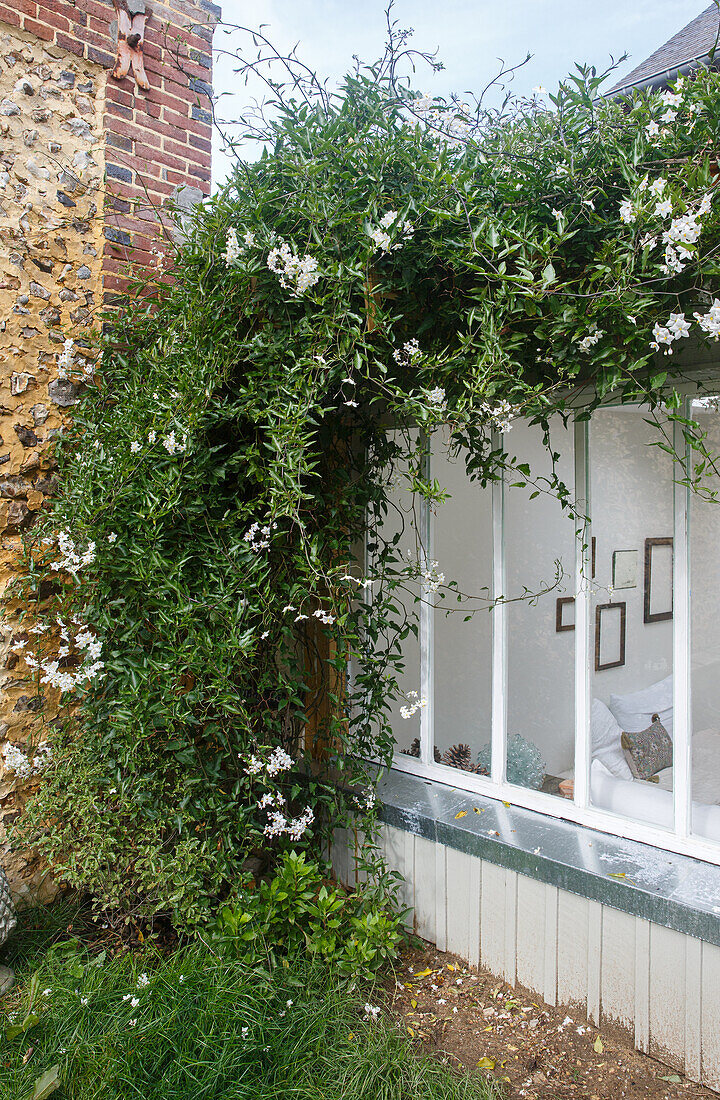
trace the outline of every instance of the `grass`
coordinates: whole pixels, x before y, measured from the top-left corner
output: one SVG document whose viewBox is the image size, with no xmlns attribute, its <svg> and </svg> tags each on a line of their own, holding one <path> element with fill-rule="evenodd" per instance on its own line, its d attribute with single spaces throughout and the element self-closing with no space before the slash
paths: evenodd
<svg viewBox="0 0 720 1100">
<path fill-rule="evenodd" d="M 430 1100 L 500 1100 L 494 1086 L 480 1076 L 458 1076 L 436 1059 L 420 1056 L 394 1022 L 383 1013 L 375 1023 L 363 1018 L 364 1005 L 373 993 L 355 989 L 301 959 L 271 973 L 212 955 L 203 945 L 193 945 L 163 956 L 151 951 L 114 958 L 89 951 L 78 938 L 63 931 L 72 912 L 55 909 L 50 915 L 34 917 L 34 927 L 18 932 L 6 956 L 18 973 L 18 990 L 0 1002 L 0 1024 L 5 1032 L 0 1063 L 0 1095 L 5 1100 L 30 1100 L 37 1078 L 58 1064 L 61 1084 L 53 1100 Z M 7 1028 L 20 1025 L 30 1011 L 30 1029 L 8 1040 Z"/>
</svg>

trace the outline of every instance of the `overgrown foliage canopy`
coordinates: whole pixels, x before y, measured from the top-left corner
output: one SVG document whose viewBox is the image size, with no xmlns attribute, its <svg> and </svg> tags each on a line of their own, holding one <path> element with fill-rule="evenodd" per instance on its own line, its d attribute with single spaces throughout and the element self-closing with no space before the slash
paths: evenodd
<svg viewBox="0 0 720 1100">
<path fill-rule="evenodd" d="M 133 915 L 167 911 L 184 927 L 204 921 L 217 898 L 241 889 L 261 861 L 288 847 L 319 849 L 322 836 L 353 807 L 372 819 L 371 771 L 362 759 L 388 760 L 393 747 L 386 713 L 399 690 L 401 638 L 416 627 L 397 596 L 413 578 L 450 589 L 453 581 L 433 575 L 421 552 L 410 562 L 381 530 L 394 474 L 411 491 L 437 500 L 443 489 L 424 478 L 422 435 L 443 429 L 465 454 L 469 475 L 487 482 L 514 465 L 508 428 L 519 415 L 545 426 L 551 414 L 576 415 L 580 389 L 595 402 L 611 391 L 680 413 L 670 355 L 690 330 L 707 339 L 719 333 L 717 202 L 713 201 L 720 109 L 720 76 L 708 71 L 630 100 L 603 100 L 595 70 L 577 70 L 554 94 L 507 102 L 500 112 L 429 101 L 399 82 L 406 41 L 395 32 L 379 65 L 356 70 L 332 96 L 310 79 L 275 88 L 278 109 L 265 129 L 266 151 L 256 163 L 240 163 L 223 189 L 199 210 L 189 235 L 173 256 L 172 282 L 159 275 L 150 299 L 138 296 L 105 336 L 101 374 L 58 447 L 63 493 L 29 549 L 28 622 L 46 624 L 44 633 L 28 634 L 29 677 L 41 683 L 63 640 L 76 682 L 88 659 L 77 634 L 86 628 L 102 646 L 101 669 L 65 690 L 69 717 L 25 825 L 71 882 L 91 886 L 103 906 Z M 700 466 L 708 461 L 700 433 L 684 422 Z M 65 531 L 65 562 L 58 569 L 57 531 Z M 374 550 L 370 572 L 360 548 L 366 535 Z M 561 483 L 545 485 L 572 504 Z"/>
</svg>

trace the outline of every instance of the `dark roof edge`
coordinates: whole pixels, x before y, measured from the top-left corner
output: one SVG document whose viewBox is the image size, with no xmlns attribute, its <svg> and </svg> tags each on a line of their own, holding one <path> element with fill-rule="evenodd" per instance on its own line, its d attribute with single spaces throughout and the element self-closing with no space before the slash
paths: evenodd
<svg viewBox="0 0 720 1100">
<path fill-rule="evenodd" d="M 614 87 L 605 94 L 605 98 L 610 99 L 619 97 L 632 91 L 661 86 L 668 83 L 673 78 L 687 75 L 705 61 L 714 61 L 715 48 L 685 60 L 678 65 L 666 68 L 641 79 Z"/>
</svg>

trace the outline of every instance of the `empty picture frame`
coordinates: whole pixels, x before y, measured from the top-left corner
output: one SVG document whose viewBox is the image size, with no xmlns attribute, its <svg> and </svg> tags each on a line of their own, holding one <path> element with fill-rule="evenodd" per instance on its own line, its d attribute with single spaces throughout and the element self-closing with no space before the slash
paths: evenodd
<svg viewBox="0 0 720 1100">
<path fill-rule="evenodd" d="M 612 561 L 612 585 L 614 590 L 635 588 L 637 584 L 638 550 L 619 550 L 613 552 Z"/>
<path fill-rule="evenodd" d="M 625 665 L 626 617 L 626 604 L 624 600 L 619 602 L 597 605 L 595 619 L 595 672 Z"/>
<path fill-rule="evenodd" d="M 645 539 L 644 568 L 644 624 L 670 620 L 673 616 L 673 559 L 674 553 L 672 537 Z"/>
<path fill-rule="evenodd" d="M 556 632 L 573 631 L 575 628 L 574 607 L 575 601 L 574 597 L 559 597 L 556 601 Z"/>
</svg>

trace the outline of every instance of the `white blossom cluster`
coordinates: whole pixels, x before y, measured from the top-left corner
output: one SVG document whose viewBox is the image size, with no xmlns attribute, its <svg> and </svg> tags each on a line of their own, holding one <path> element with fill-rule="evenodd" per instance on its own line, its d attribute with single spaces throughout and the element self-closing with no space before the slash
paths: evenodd
<svg viewBox="0 0 720 1100">
<path fill-rule="evenodd" d="M 335 616 L 321 609 L 318 609 L 313 612 L 313 616 L 325 625 L 330 625 L 336 622 Z"/>
<path fill-rule="evenodd" d="M 711 337 L 716 341 L 720 338 L 720 299 L 715 298 L 708 312 L 704 314 L 695 311 L 694 316 L 699 326 L 705 334 Z"/>
<path fill-rule="evenodd" d="M 256 775 L 264 772 L 271 777 L 280 772 L 286 771 L 292 767 L 294 763 L 293 759 L 280 747 L 276 747 L 271 753 L 266 763 L 255 754 L 251 755 L 246 765 L 246 773 L 249 775 Z"/>
<path fill-rule="evenodd" d="M 465 103 L 447 107 L 441 102 L 429 96 L 418 96 L 412 102 L 411 108 L 414 114 L 420 117 L 422 121 L 451 147 L 461 146 L 471 136 L 473 129 L 473 121 L 470 115 L 470 106 Z"/>
<path fill-rule="evenodd" d="M 355 577 L 350 574 L 345 574 L 340 577 L 340 580 L 353 583 L 365 590 L 372 588 L 374 581 L 372 578 L 366 578 L 364 579 Z"/>
<path fill-rule="evenodd" d="M 95 364 L 85 359 L 76 359 L 76 348 L 75 341 L 71 338 L 66 338 L 63 344 L 63 350 L 58 357 L 58 379 L 65 380 L 71 379 L 73 372 L 82 379 L 89 380 L 95 375 Z"/>
<path fill-rule="evenodd" d="M 279 246 L 271 250 L 268 256 L 267 265 L 270 270 L 279 276 L 281 286 L 292 291 L 295 296 L 300 296 L 313 286 L 320 278 L 317 260 L 308 255 L 301 257 L 293 252 L 287 243 L 281 242 Z"/>
<path fill-rule="evenodd" d="M 427 700 L 419 697 L 417 691 L 409 691 L 404 694 L 407 700 L 407 704 L 400 707 L 400 714 L 403 719 L 410 719 L 420 709 L 424 708 L 427 704 Z"/>
<path fill-rule="evenodd" d="M 172 456 L 178 453 L 182 453 L 186 450 L 187 444 L 187 437 L 183 440 L 176 439 L 176 435 L 174 431 L 172 431 L 162 439 L 162 444 L 167 453 Z"/>
<path fill-rule="evenodd" d="M 243 235 L 243 244 L 241 245 L 238 238 L 236 230 L 232 227 L 227 230 L 226 243 L 226 250 L 224 254 L 224 258 L 226 266 L 230 267 L 235 265 L 241 257 L 242 253 L 256 244 L 255 234 L 248 230 Z"/>
<path fill-rule="evenodd" d="M 404 343 L 403 348 L 396 349 L 393 353 L 393 357 L 398 365 L 408 367 L 418 362 L 422 357 L 422 352 L 418 340 L 414 338 Z"/>
<path fill-rule="evenodd" d="M 437 592 L 440 587 L 445 583 L 445 574 L 439 571 L 439 564 L 437 560 L 433 560 L 428 563 L 427 567 L 422 573 L 422 579 L 425 590 L 429 593 Z"/>
<path fill-rule="evenodd" d="M 51 563 L 51 570 L 56 571 L 66 570 L 75 577 L 80 569 L 92 563 L 96 556 L 96 545 L 94 541 L 88 542 L 86 549 L 82 550 L 68 532 L 60 530 L 57 537 L 58 547 L 60 556 L 57 560 Z"/>
<path fill-rule="evenodd" d="M 586 352 L 599 341 L 604 334 L 604 331 L 599 329 L 596 323 L 592 323 L 589 328 L 588 332 L 578 343 L 581 350 Z"/>
<path fill-rule="evenodd" d="M 40 682 L 56 688 L 61 692 L 70 691 L 84 683 L 88 683 L 102 673 L 105 664 L 100 660 L 102 649 L 102 643 L 92 631 L 82 623 L 78 616 L 73 616 L 72 620 L 75 630 L 65 625 L 59 617 L 56 621 L 60 629 L 60 644 L 55 659 L 39 658 L 29 653 L 21 653 L 26 665 L 30 668 L 41 672 Z M 61 667 L 61 662 L 70 657 L 78 658 L 80 662 L 73 667 Z M 35 628 L 32 633 L 45 633 L 49 626 L 42 629 Z M 16 651 L 21 647 L 19 643 L 13 647 Z"/>
<path fill-rule="evenodd" d="M 288 818 L 282 810 L 278 809 L 270 811 L 269 820 L 263 831 L 265 836 L 272 838 L 285 834 L 295 841 L 299 841 L 310 826 L 314 819 L 314 813 L 311 807 L 307 807 L 298 818 Z"/>
<path fill-rule="evenodd" d="M 488 403 L 482 403 L 479 407 L 479 411 L 491 421 L 496 430 L 504 435 L 512 429 L 513 421 L 518 417 L 518 409 L 514 407 L 511 403 L 503 399 L 498 404 L 493 406 Z"/>
<path fill-rule="evenodd" d="M 674 86 L 675 90 L 665 89 L 657 97 L 656 103 L 662 112 L 657 119 L 652 119 L 646 128 L 645 133 L 650 140 L 660 137 L 666 137 L 669 133 L 669 125 L 676 121 L 679 110 L 686 106 L 689 113 L 696 116 L 702 113 L 703 105 L 697 102 L 686 105 L 684 101 L 684 93 L 687 87 L 685 78 L 681 76 L 676 81 Z M 691 128 L 696 124 L 692 122 Z M 659 123 L 666 124 L 661 127 Z"/>
<path fill-rule="evenodd" d="M 444 388 L 438 386 L 434 388 L 427 393 L 427 399 L 428 403 L 439 408 L 444 408 L 446 396 Z"/>
<path fill-rule="evenodd" d="M 414 228 L 411 222 L 401 219 L 398 211 L 388 211 L 381 219 L 379 225 L 371 227 L 370 236 L 375 245 L 375 249 L 387 253 L 398 250 L 414 235 Z"/>
<path fill-rule="evenodd" d="M 379 1006 L 374 1006 L 368 1003 L 366 1003 L 364 1007 L 364 1017 L 372 1022 L 377 1020 L 381 1010 Z"/>
<path fill-rule="evenodd" d="M 38 745 L 36 754 L 31 758 L 16 746 L 8 743 L 4 746 L 3 753 L 6 767 L 13 772 L 19 779 L 27 779 L 42 772 L 52 760 L 52 746 L 47 742 L 43 742 Z"/>
<path fill-rule="evenodd" d="M 271 531 L 277 528 L 276 523 L 261 526 L 258 522 L 254 522 L 242 538 L 247 542 L 250 548 L 254 553 L 258 553 L 262 550 L 269 548 Z"/>
<path fill-rule="evenodd" d="M 650 345 L 656 351 L 662 346 L 667 354 L 672 354 L 671 344 L 678 339 L 689 337 L 690 326 L 683 313 L 671 313 L 666 326 L 662 326 L 656 322 L 653 329 L 653 340 Z"/>
</svg>

